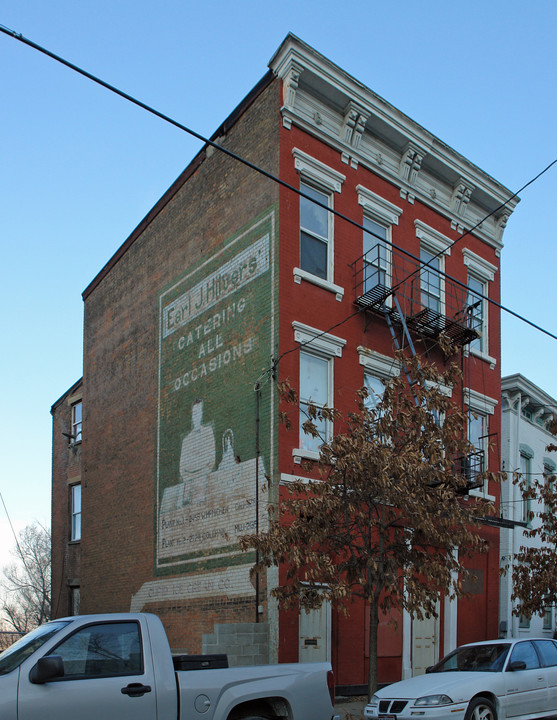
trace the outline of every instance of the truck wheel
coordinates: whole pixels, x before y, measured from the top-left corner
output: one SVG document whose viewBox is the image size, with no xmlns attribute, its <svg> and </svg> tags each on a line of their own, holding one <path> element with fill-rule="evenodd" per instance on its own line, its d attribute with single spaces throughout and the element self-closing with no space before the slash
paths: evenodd
<svg viewBox="0 0 557 720">
<path fill-rule="evenodd" d="M 482 697 L 477 697 L 470 701 L 465 717 L 465 720 L 497 720 L 497 713 L 493 704 L 488 698 Z"/>
</svg>

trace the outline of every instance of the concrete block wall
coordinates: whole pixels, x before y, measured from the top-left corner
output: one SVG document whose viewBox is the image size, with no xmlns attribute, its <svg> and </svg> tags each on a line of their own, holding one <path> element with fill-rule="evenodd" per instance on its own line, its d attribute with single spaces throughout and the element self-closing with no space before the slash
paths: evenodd
<svg viewBox="0 0 557 720">
<path fill-rule="evenodd" d="M 232 624 L 215 624 L 213 634 L 204 634 L 202 640 L 203 654 L 226 653 L 230 666 L 238 666 L 261 665 L 269 663 L 269 627 L 267 623 L 236 623 Z"/>
</svg>

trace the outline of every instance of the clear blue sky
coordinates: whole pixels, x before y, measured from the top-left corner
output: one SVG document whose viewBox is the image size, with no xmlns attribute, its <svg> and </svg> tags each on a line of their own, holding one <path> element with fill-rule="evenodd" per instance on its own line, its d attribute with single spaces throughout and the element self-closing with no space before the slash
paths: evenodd
<svg viewBox="0 0 557 720">
<path fill-rule="evenodd" d="M 0 23 L 90 71 L 208 137 L 266 71 L 268 60 L 290 30 L 514 191 L 557 156 L 556 128 L 557 4 L 554 0 L 506 0 L 363 2 L 285 0 L 272 4 L 252 1 L 130 0 L 4 0 L 0 9 Z M 200 143 L 6 35 L 0 35 L 1 104 L 0 231 L 2 250 L 0 293 L 2 349 L 0 356 L 3 410 L 0 420 L 0 488 L 17 530 L 35 519 L 50 520 L 51 404 L 82 375 L 82 291 L 194 155 Z M 557 166 L 526 191 L 507 228 L 502 259 L 502 303 L 557 334 L 553 294 L 557 251 L 554 209 L 557 197 Z M 557 399 L 556 342 L 516 321 L 503 317 L 502 374 L 520 372 Z M 0 505 L 0 566 L 10 540 L 4 511 Z"/>
</svg>

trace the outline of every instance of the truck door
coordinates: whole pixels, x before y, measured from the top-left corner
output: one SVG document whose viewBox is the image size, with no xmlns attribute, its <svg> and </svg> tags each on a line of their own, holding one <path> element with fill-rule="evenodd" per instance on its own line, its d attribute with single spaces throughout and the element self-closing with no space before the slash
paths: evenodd
<svg viewBox="0 0 557 720">
<path fill-rule="evenodd" d="M 94 623 L 81 627 L 47 654 L 62 657 L 64 668 L 64 676 L 41 684 L 31 683 L 29 675 L 32 665 L 26 664 L 22 665 L 18 697 L 18 720 L 92 720 L 132 717 L 136 720 L 154 720 L 157 716 L 156 691 L 152 665 L 149 654 L 143 655 L 140 624 L 135 621 Z"/>
</svg>

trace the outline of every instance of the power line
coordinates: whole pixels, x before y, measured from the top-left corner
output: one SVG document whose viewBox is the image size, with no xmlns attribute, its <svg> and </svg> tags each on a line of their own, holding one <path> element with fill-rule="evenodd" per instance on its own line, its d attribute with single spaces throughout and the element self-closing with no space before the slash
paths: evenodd
<svg viewBox="0 0 557 720">
<path fill-rule="evenodd" d="M 364 226 L 336 210 L 316 200 L 285 181 L 190 128 L 94 75 L 18 33 L 0 24 L 0 31 L 38 51 L 117 95 L 221 152 L 274 182 L 321 207 L 350 224 L 364 231 Z M 538 179 L 557 163 L 557 157 L 545 168 L 470 229 L 461 235 L 454 243 L 458 242 L 476 229 L 487 219 L 510 203 L 518 194 Z M 483 299 L 557 341 L 557 336 L 521 315 L 477 291 L 474 295 Z M 408 276 L 410 277 L 428 264 L 401 247 L 396 246 L 386 239 L 387 244 L 419 263 L 420 267 Z M 467 289 L 467 285 L 440 270 L 435 270 L 438 274 Z"/>
<path fill-rule="evenodd" d="M 2 494 L 0 491 L 0 499 L 4 508 L 6 514 L 15 542 L 17 548 L 21 559 L 29 576 L 31 576 L 31 572 L 27 564 L 26 559 L 21 548 L 17 535 L 15 532 L 10 516 Z"/>
</svg>

